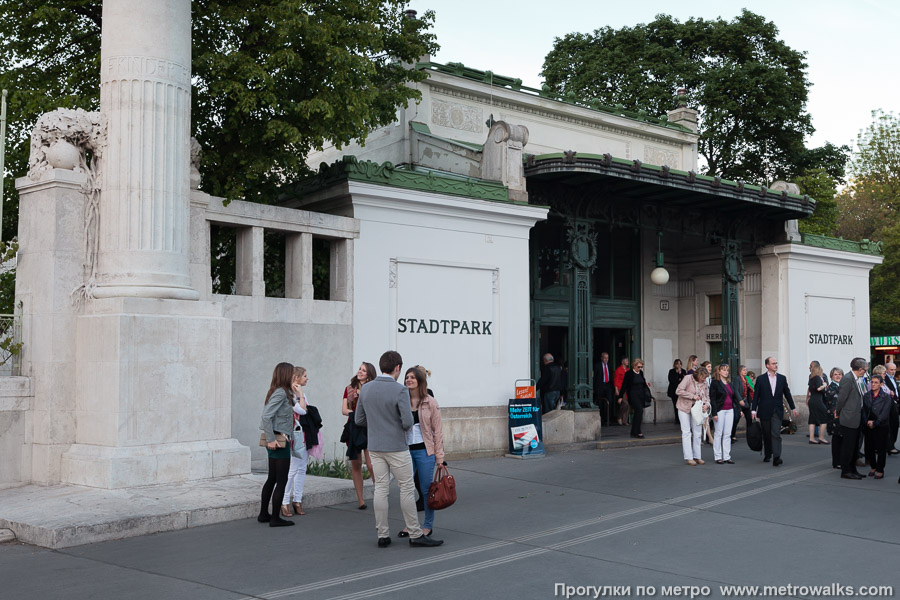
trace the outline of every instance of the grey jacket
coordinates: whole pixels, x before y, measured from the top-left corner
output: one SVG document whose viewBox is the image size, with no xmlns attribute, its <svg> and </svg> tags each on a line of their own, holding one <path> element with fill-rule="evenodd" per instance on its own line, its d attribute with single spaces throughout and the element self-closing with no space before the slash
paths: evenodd
<svg viewBox="0 0 900 600">
<path fill-rule="evenodd" d="M 288 399 L 287 395 L 283 389 L 277 388 L 272 394 L 268 402 L 265 406 L 262 415 L 260 429 L 265 432 L 267 442 L 275 441 L 275 436 L 274 431 L 285 434 L 290 438 L 293 428 L 293 421 L 292 400 Z"/>
<path fill-rule="evenodd" d="M 839 386 L 836 410 L 841 426 L 855 429 L 860 428 L 863 402 L 863 398 L 856 382 L 856 378 L 852 371 L 842 378 Z"/>
<path fill-rule="evenodd" d="M 393 379 L 390 375 L 380 375 L 374 380 L 363 385 L 361 389 L 355 413 L 355 424 L 367 426 L 368 449 L 377 452 L 395 452 L 408 450 L 405 432 L 411 428 L 414 422 L 411 410 L 409 392 L 407 388 Z"/>
</svg>

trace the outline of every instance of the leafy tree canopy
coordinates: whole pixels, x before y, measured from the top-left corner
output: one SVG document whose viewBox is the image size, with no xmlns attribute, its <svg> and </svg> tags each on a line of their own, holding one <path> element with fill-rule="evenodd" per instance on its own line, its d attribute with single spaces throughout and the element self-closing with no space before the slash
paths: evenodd
<svg viewBox="0 0 900 600">
<path fill-rule="evenodd" d="M 409 83 L 423 79 L 426 74 L 402 66 L 438 49 L 432 32 L 433 12 L 416 19 L 405 18 L 406 0 L 193 0 L 193 55 L 192 130 L 204 148 L 202 188 L 211 194 L 263 202 L 272 201 L 275 186 L 305 173 L 304 155 L 330 142 L 340 146 L 353 139 L 364 140 L 369 131 L 393 121 L 397 107 L 421 96 Z M 0 86 L 10 90 L 7 171 L 19 177 L 27 170 L 30 130 L 40 114 L 61 107 L 99 108 L 101 0 L 0 0 Z M 7 178 L 3 233 L 5 239 L 16 231 L 17 199 L 11 177 Z"/>
<path fill-rule="evenodd" d="M 778 27 L 746 9 L 732 21 L 691 19 L 682 23 L 668 15 L 658 15 L 653 22 L 617 30 L 604 26 L 590 34 L 574 33 L 556 39 L 553 50 L 546 56 L 542 73 L 550 87 L 563 94 L 571 92 L 582 98 L 597 98 L 607 104 L 622 104 L 628 109 L 663 114 L 674 106 L 674 95 L 678 87 L 686 88 L 689 105 L 699 110 L 699 154 L 705 159 L 707 175 L 763 183 L 782 178 L 791 178 L 813 168 L 824 168 L 835 178 L 843 178 L 842 149 L 829 144 L 819 151 L 806 150 L 803 138 L 814 131 L 806 106 L 809 84 L 804 53 L 793 50 L 778 38 Z"/>
<path fill-rule="evenodd" d="M 835 198 L 837 192 L 835 179 L 823 168 L 816 168 L 808 171 L 803 175 L 796 177 L 794 181 L 800 188 L 801 192 L 808 195 L 816 201 L 816 207 L 813 214 L 799 222 L 799 229 L 803 233 L 831 236 L 835 235 L 837 226 L 838 208 Z"/>
</svg>

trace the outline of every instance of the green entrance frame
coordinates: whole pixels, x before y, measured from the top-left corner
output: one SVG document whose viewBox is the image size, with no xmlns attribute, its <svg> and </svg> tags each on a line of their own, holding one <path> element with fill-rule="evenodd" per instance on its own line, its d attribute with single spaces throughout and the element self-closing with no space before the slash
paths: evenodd
<svg viewBox="0 0 900 600">
<path fill-rule="evenodd" d="M 605 155 L 581 154 L 569 152 L 527 157 L 525 168 L 530 203 L 550 206 L 551 215 L 566 220 L 570 255 L 565 265 L 568 272 L 568 289 L 554 301 L 554 312 L 566 311 L 569 330 L 569 384 L 567 409 L 592 400 L 592 332 L 595 322 L 589 274 L 596 265 L 596 240 L 589 235 L 590 223 L 607 223 L 610 228 L 619 227 L 702 238 L 721 247 L 723 315 L 721 335 L 724 359 L 735 373 L 741 361 L 740 342 L 739 286 L 744 277 L 742 254 L 784 239 L 784 221 L 807 217 L 815 208 L 815 202 L 808 197 L 698 174 Z M 532 331 L 533 365 L 539 365 L 539 333 L 547 303 L 534 283 L 536 269 L 532 268 Z M 635 317 L 633 355 L 640 354 L 639 298 Z"/>
</svg>

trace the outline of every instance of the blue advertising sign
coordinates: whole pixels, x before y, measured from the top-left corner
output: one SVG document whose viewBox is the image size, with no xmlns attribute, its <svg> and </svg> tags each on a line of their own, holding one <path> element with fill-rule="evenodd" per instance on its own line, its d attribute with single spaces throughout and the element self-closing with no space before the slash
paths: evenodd
<svg viewBox="0 0 900 600">
<path fill-rule="evenodd" d="M 542 439 L 542 429 L 541 408 L 539 400 L 532 398 L 509 399 L 509 453 L 516 456 L 541 455 L 545 453 Z"/>
</svg>

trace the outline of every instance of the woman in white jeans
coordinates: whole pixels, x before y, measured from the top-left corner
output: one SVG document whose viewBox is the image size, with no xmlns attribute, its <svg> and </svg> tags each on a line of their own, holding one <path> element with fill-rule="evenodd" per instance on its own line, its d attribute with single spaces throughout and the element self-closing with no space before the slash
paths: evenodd
<svg viewBox="0 0 900 600">
<path fill-rule="evenodd" d="M 711 416 L 715 424 L 714 449 L 714 456 L 717 464 L 734 464 L 731 458 L 731 433 L 735 411 L 739 407 L 739 403 L 742 399 L 738 387 L 730 384 L 730 367 L 726 364 L 720 364 L 715 369 L 710 386 L 710 392 Z"/>
<path fill-rule="evenodd" d="M 708 372 L 704 367 L 698 367 L 688 376 L 683 379 L 676 389 L 677 400 L 676 404 L 677 414 L 680 423 L 682 434 L 682 445 L 684 459 L 687 465 L 693 466 L 705 464 L 701 457 L 701 425 L 694 422 L 691 413 L 691 409 L 697 401 L 708 406 L 709 398 L 706 383 Z"/>
<path fill-rule="evenodd" d="M 305 515 L 302 505 L 302 498 L 309 455 L 305 441 L 304 433 L 298 421 L 298 416 L 306 415 L 308 405 L 306 396 L 302 389 L 309 380 L 305 367 L 295 367 L 292 383 L 292 389 L 295 401 L 293 406 L 294 418 L 294 431 L 292 437 L 292 443 L 290 467 L 281 510 L 282 517 L 290 517 L 294 515 L 290 508 L 292 503 L 294 511 L 297 515 Z"/>
</svg>

